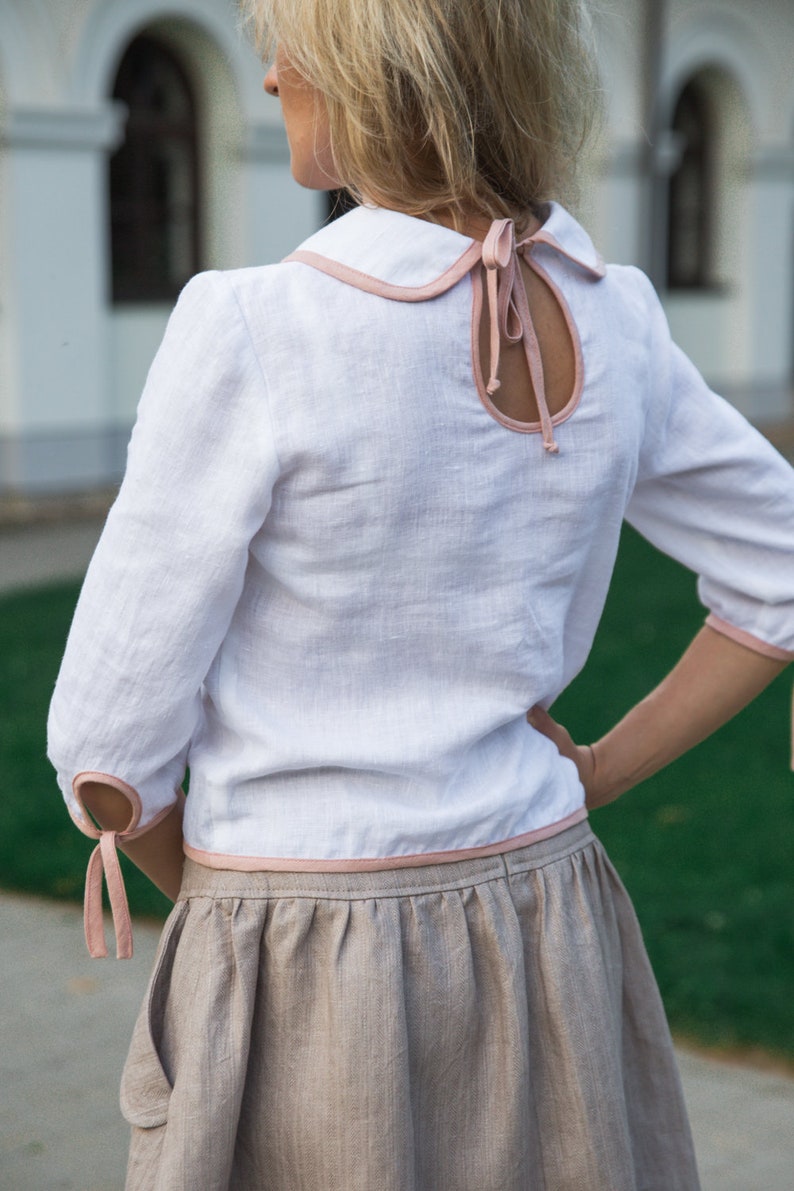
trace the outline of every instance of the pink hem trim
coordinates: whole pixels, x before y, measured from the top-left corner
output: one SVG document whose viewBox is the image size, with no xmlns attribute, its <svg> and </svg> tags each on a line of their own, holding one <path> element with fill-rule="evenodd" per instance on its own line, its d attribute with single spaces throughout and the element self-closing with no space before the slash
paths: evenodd
<svg viewBox="0 0 794 1191">
<path fill-rule="evenodd" d="M 717 632 L 754 651 L 775 660 L 786 662 L 794 661 L 794 653 L 768 643 L 744 630 L 740 629 L 710 612 L 704 623 Z"/>
<path fill-rule="evenodd" d="M 472 369 L 478 396 L 487 413 L 503 426 L 519 433 L 542 433 L 541 421 L 525 422 L 506 416 L 495 406 L 487 392 L 482 369 L 479 345 L 479 331 L 483 301 L 483 290 L 482 275 L 478 269 L 472 272 L 472 316 L 471 339 Z M 550 415 L 551 424 L 555 427 L 570 418 L 579 406 L 584 388 L 584 374 L 583 355 L 579 333 L 568 306 L 559 288 L 547 273 L 530 257 L 527 262 L 549 287 L 556 299 L 565 319 L 575 356 L 575 375 L 573 392 L 567 403 L 557 413 Z"/>
<path fill-rule="evenodd" d="M 207 867 L 236 871 L 251 871 L 338 872 L 353 871 L 369 872 L 400 868 L 407 868 L 479 858 L 516 850 L 527 845 L 550 838 L 583 821 L 588 817 L 587 807 L 583 806 L 576 811 L 556 823 L 495 843 L 464 849 L 394 856 L 341 859 L 322 859 L 251 857 L 203 851 L 185 843 L 184 852 L 189 858 Z"/>
<path fill-rule="evenodd" d="M 401 286 L 386 282 L 339 262 L 308 250 L 298 250 L 286 257 L 284 263 L 295 262 L 303 263 L 364 291 L 383 297 L 401 301 L 420 302 L 437 296 L 449 289 L 466 275 L 481 257 L 481 245 L 475 240 L 452 265 L 431 282 L 419 287 Z"/>
</svg>

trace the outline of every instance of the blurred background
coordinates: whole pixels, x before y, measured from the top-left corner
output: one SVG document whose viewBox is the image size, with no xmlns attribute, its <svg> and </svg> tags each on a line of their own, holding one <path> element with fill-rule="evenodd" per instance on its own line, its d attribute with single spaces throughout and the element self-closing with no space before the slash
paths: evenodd
<svg viewBox="0 0 794 1191">
<path fill-rule="evenodd" d="M 141 386 L 174 299 L 193 272 L 279 260 L 327 216 L 328 197 L 303 191 L 292 183 L 277 104 L 262 95 L 262 66 L 239 34 L 233 0 L 0 0 L 0 498 L 38 497 L 110 489 L 118 480 Z M 598 0 L 595 18 L 606 100 L 604 127 L 583 158 L 581 214 L 606 259 L 641 265 L 662 292 L 674 335 L 713 385 L 773 436 L 791 442 L 794 300 L 794 5 L 783 0 Z"/>
<path fill-rule="evenodd" d="M 0 1019 L 9 1043 L 0 1062 L 0 1188 L 120 1187 L 124 1139 L 115 1104 L 115 1082 L 157 932 L 130 966 L 87 965 L 72 909 L 29 898 L 29 894 L 79 901 L 90 846 L 67 819 L 45 753 L 46 710 L 83 573 L 123 470 L 126 446 L 143 381 L 180 288 L 195 271 L 276 262 L 340 208 L 339 196 L 304 192 L 292 182 L 278 105 L 262 93 L 263 67 L 241 35 L 234 0 L 0 0 L 0 887 L 0 929 L 6 961 Z M 711 383 L 790 456 L 794 440 L 794 3 L 780 0 L 596 0 L 594 17 L 604 90 L 604 121 L 582 156 L 581 193 L 575 208 L 607 260 L 641 265 L 661 292 L 674 336 Z M 679 1041 L 791 1075 L 794 1071 L 794 789 L 789 766 L 790 678 L 784 677 L 721 733 L 594 820 L 634 899 L 673 1028 Z M 588 666 L 554 709 L 577 736 L 594 739 L 661 678 L 702 622 L 693 577 L 627 530 L 605 615 Z M 719 1076 L 702 1102 L 684 1065 L 708 1189 L 791 1188 L 794 1082 L 740 1084 Z M 133 913 L 161 921 L 168 905 L 142 877 L 126 868 Z M 82 1172 L 98 1131 L 105 1140 L 105 1175 Z M 86 1099 L 85 1063 L 97 1064 L 92 1102 Z"/>
</svg>

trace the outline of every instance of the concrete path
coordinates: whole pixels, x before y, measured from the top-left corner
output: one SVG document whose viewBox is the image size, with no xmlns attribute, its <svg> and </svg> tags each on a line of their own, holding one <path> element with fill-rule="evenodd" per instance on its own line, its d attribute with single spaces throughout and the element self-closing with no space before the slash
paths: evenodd
<svg viewBox="0 0 794 1191">
<path fill-rule="evenodd" d="M 3 1191 L 123 1191 L 127 1130 L 117 1106 L 119 1076 L 131 1032 L 155 953 L 158 929 L 150 924 L 135 923 L 135 958 L 127 962 L 89 960 L 83 943 L 81 913 L 79 907 L 0 894 L 0 952 L 2 959 L 0 1014 L 0 1186 Z M 700 1162 L 704 1191 L 792 1191 L 794 1187 L 794 1079 L 680 1053 L 680 1061 Z M 606 1187 L 581 1191 L 610 1191 Z"/>
<path fill-rule="evenodd" d="M 0 524 L 0 593 L 29 588 L 67 579 L 79 579 L 84 575 L 104 523 L 104 515 L 99 515 L 61 522 L 45 520 L 34 524 Z"/>
</svg>

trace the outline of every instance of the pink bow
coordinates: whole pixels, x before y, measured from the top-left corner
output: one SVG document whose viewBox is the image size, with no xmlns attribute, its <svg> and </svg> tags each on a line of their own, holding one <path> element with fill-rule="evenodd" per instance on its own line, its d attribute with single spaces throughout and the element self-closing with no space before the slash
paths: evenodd
<svg viewBox="0 0 794 1191">
<path fill-rule="evenodd" d="M 559 449 L 554 437 L 552 420 L 547 405 L 541 353 L 530 313 L 526 290 L 517 255 L 531 245 L 531 239 L 516 244 L 515 225 L 511 219 L 493 221 L 482 247 L 482 261 L 486 269 L 490 324 L 490 376 L 487 387 L 488 394 L 493 395 L 501 385 L 498 375 L 502 343 L 513 344 L 522 341 L 541 421 L 544 448 L 551 453 L 557 453 Z"/>
</svg>

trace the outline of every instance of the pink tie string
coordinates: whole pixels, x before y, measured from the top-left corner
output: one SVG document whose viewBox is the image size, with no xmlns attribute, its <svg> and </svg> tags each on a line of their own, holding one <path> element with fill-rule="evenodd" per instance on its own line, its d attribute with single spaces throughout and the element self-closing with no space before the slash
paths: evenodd
<svg viewBox="0 0 794 1191">
<path fill-rule="evenodd" d="M 501 348 L 522 342 L 539 412 L 544 448 L 551 453 L 557 453 L 559 449 L 554 437 L 553 425 L 546 398 L 544 374 L 539 344 L 532 320 L 524 281 L 519 263 L 519 253 L 526 255 L 532 248 L 531 238 L 516 244 L 514 222 L 509 219 L 493 221 L 482 247 L 482 260 L 486 273 L 490 328 L 490 376 L 487 386 L 487 394 L 492 395 L 500 388 L 499 371 Z"/>
</svg>

